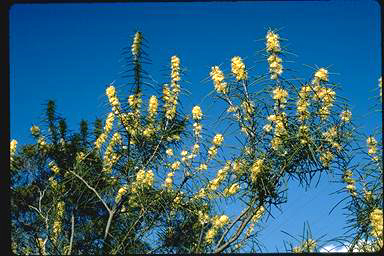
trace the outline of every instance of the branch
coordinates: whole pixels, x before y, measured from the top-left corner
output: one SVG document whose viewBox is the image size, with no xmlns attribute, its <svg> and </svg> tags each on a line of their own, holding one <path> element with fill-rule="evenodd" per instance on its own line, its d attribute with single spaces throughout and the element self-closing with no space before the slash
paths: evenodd
<svg viewBox="0 0 384 256">
<path fill-rule="evenodd" d="M 97 191 L 92 187 L 80 176 L 74 172 L 72 171 L 68 171 L 71 173 L 81 180 L 91 191 L 93 191 L 98 198 L 103 204 L 105 208 L 106 208 L 108 212 L 111 212 L 110 208 L 108 206 L 105 202 L 101 197 Z"/>
<path fill-rule="evenodd" d="M 70 243 L 69 248 L 68 255 L 71 255 L 72 248 L 73 244 L 74 230 L 74 214 L 72 210 L 71 221 L 71 232 Z"/>
</svg>

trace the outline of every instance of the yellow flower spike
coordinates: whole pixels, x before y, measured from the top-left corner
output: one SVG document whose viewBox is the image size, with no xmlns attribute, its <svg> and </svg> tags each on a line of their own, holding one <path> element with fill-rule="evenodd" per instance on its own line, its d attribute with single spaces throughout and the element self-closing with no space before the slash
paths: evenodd
<svg viewBox="0 0 384 256">
<path fill-rule="evenodd" d="M 382 240 L 383 232 L 383 213 L 382 209 L 375 208 L 370 214 L 370 219 L 372 228 L 371 235 L 377 238 L 381 238 Z"/>
<path fill-rule="evenodd" d="M 279 35 L 278 34 L 273 32 L 274 31 L 269 30 L 267 33 L 266 38 L 266 51 L 269 52 L 278 53 L 281 51 L 279 39 Z"/>
<path fill-rule="evenodd" d="M 231 68 L 232 74 L 236 77 L 237 81 L 244 80 L 248 79 L 247 78 L 247 72 L 245 69 L 245 65 L 242 60 L 241 57 L 237 56 L 236 56 L 231 59 Z"/>
<path fill-rule="evenodd" d="M 315 72 L 314 79 L 313 78 L 312 83 L 318 86 L 319 86 L 320 81 L 321 82 L 328 82 L 328 70 L 326 70 L 325 68 L 321 68 L 319 69 Z"/>
<path fill-rule="evenodd" d="M 196 106 L 193 107 L 192 111 L 192 115 L 194 120 L 201 120 L 203 115 L 203 114 L 200 107 L 196 105 Z"/>
<path fill-rule="evenodd" d="M 252 182 L 255 182 L 257 178 L 257 177 L 262 170 L 263 169 L 264 159 L 258 159 L 252 164 L 251 169 L 251 178 Z"/>
<path fill-rule="evenodd" d="M 133 43 L 131 47 L 132 54 L 136 60 L 136 57 L 137 59 L 140 49 L 140 47 L 142 39 L 142 34 L 140 32 L 136 32 L 134 36 Z"/>
<path fill-rule="evenodd" d="M 158 107 L 158 101 L 156 96 L 151 96 L 149 101 L 148 110 L 149 116 L 150 118 L 154 118 L 156 115 Z"/>
<path fill-rule="evenodd" d="M 224 139 L 223 135 L 221 134 L 216 134 L 213 139 L 212 143 L 216 146 L 220 146 L 222 143 Z"/>
<path fill-rule="evenodd" d="M 229 91 L 228 90 L 227 83 L 223 82 L 224 80 L 224 75 L 223 73 L 218 66 L 215 66 L 211 68 L 211 70 L 210 74 L 212 81 L 213 79 L 215 90 L 218 92 L 216 93 L 225 94 Z"/>
</svg>

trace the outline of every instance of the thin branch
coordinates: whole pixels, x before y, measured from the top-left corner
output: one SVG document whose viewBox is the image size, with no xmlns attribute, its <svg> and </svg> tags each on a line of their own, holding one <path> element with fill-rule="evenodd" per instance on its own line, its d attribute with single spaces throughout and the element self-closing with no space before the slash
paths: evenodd
<svg viewBox="0 0 384 256">
<path fill-rule="evenodd" d="M 71 173 L 81 180 L 89 189 L 95 193 L 95 194 L 103 204 L 105 208 L 106 208 L 108 212 L 111 212 L 110 208 L 108 206 L 105 202 L 101 197 L 97 191 L 92 187 L 80 176 L 74 172 L 72 171 L 68 171 Z"/>
</svg>

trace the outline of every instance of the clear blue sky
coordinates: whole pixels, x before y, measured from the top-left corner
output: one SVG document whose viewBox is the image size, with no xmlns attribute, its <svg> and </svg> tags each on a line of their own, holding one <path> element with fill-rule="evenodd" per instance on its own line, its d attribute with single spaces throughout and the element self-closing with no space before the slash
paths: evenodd
<svg viewBox="0 0 384 256">
<path fill-rule="evenodd" d="M 92 121 L 97 117 L 103 117 L 108 110 L 105 106 L 105 85 L 115 80 L 119 83 L 121 69 L 121 48 L 131 45 L 131 36 L 138 28 L 150 44 L 146 50 L 153 62 L 145 68 L 157 82 L 165 82 L 168 78 L 162 70 L 168 65 L 170 57 L 176 54 L 181 58 L 181 63 L 188 71 L 182 86 L 192 92 L 191 96 L 182 98 L 186 112 L 195 104 L 209 105 L 209 101 L 201 101 L 212 89 L 212 82 L 202 83 L 203 78 L 207 78 L 211 66 L 221 64 L 228 70 L 230 58 L 236 55 L 246 58 L 245 65 L 254 66 L 257 73 L 266 68 L 266 64 L 256 52 L 264 47 L 264 41 L 256 41 L 264 38 L 268 27 L 282 29 L 279 34 L 288 41 L 281 43 L 298 56 L 289 55 L 284 61 L 284 67 L 290 67 L 297 71 L 300 77 L 308 79 L 314 70 L 302 65 L 330 67 L 330 80 L 342 84 L 340 95 L 350 99 L 354 121 L 363 126 L 363 132 L 370 133 L 381 124 L 381 115 L 377 114 L 366 115 L 375 101 L 371 98 L 378 94 L 377 81 L 381 74 L 380 9 L 376 1 L 340 1 L 276 2 L 171 3 L 91 4 L 50 4 L 14 5 L 10 12 L 10 136 L 23 144 L 33 142 L 29 130 L 32 124 L 40 123 L 44 108 L 42 104 L 49 99 L 55 99 L 59 112 L 67 119 L 70 130 L 78 130 L 81 118 Z M 274 212 L 276 220 L 270 220 L 260 238 L 268 251 L 283 250 L 283 239 L 291 240 L 279 230 L 286 231 L 293 235 L 301 234 L 304 221 L 309 221 L 315 238 L 328 233 L 327 239 L 342 234 L 343 220 L 341 209 L 329 216 L 328 212 L 340 197 L 326 195 L 338 189 L 341 185 L 331 184 L 326 177 L 314 191 L 308 193 L 293 183 L 289 190 L 289 202 L 283 206 L 284 213 Z M 213 118 L 217 113 L 217 108 L 213 108 L 206 114 Z"/>
</svg>

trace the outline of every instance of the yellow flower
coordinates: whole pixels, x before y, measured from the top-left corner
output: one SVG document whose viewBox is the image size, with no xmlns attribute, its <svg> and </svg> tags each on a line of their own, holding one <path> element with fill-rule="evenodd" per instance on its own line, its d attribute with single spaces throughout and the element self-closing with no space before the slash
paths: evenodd
<svg viewBox="0 0 384 256">
<path fill-rule="evenodd" d="M 271 141 L 271 147 L 275 150 L 277 150 L 282 143 L 282 140 L 278 137 L 274 137 Z"/>
<path fill-rule="evenodd" d="M 253 164 L 251 167 L 251 176 L 252 182 L 255 182 L 258 175 L 262 170 L 264 161 L 263 159 L 257 159 Z"/>
<path fill-rule="evenodd" d="M 320 157 L 320 161 L 321 161 L 324 167 L 329 167 L 330 162 L 333 158 L 334 156 L 332 152 L 330 151 L 326 151 L 322 153 Z"/>
<path fill-rule="evenodd" d="M 224 139 L 223 135 L 221 134 L 216 134 L 213 139 L 212 143 L 216 146 L 220 146 L 222 143 Z"/>
<path fill-rule="evenodd" d="M 314 76 L 314 83 L 318 83 L 319 81 L 323 82 L 327 82 L 328 80 L 328 71 L 326 69 L 322 68 L 318 69 L 320 70 L 317 70 Z"/>
<path fill-rule="evenodd" d="M 172 56 L 171 59 L 171 78 L 173 82 L 181 81 L 180 80 L 180 59 L 176 56 Z"/>
<path fill-rule="evenodd" d="M 186 150 L 182 150 L 180 154 L 182 154 L 180 155 L 185 157 L 188 153 Z"/>
<path fill-rule="evenodd" d="M 204 164 L 200 164 L 198 168 L 198 170 L 207 170 L 208 168 L 208 166 L 207 165 L 203 163 Z"/>
<path fill-rule="evenodd" d="M 275 100 L 279 100 L 283 103 L 287 102 L 286 101 L 287 96 L 288 98 L 288 92 L 285 90 L 279 87 L 278 87 L 273 90 L 274 97 L 273 95 L 273 99 Z"/>
<path fill-rule="evenodd" d="M 256 212 L 252 218 L 252 221 L 255 222 L 256 222 L 261 218 L 265 211 L 265 208 L 262 206 L 260 206 L 260 207 Z"/>
<path fill-rule="evenodd" d="M 118 192 L 115 198 L 115 202 L 118 203 L 121 199 L 122 195 L 126 193 L 127 192 L 127 188 L 125 187 L 121 187 L 118 191 Z"/>
<path fill-rule="evenodd" d="M 225 215 L 222 215 L 219 220 L 221 224 L 221 226 L 222 226 L 228 223 L 229 221 L 229 217 Z"/>
<path fill-rule="evenodd" d="M 218 66 L 215 66 L 211 68 L 210 76 L 214 83 L 215 90 L 219 93 L 225 94 L 228 92 L 227 83 L 223 82 L 224 78 L 224 74 L 223 73 Z"/>
<path fill-rule="evenodd" d="M 176 162 L 172 163 L 171 168 L 172 170 L 176 170 L 180 168 L 180 162 L 178 161 L 174 161 Z"/>
<path fill-rule="evenodd" d="M 343 122 L 349 122 L 351 118 L 352 114 L 349 110 L 344 110 L 346 111 L 342 111 L 340 114 L 340 117 Z"/>
<path fill-rule="evenodd" d="M 237 56 L 236 56 L 232 58 L 231 63 L 232 72 L 235 77 L 236 77 L 237 81 L 243 80 L 247 79 L 247 73 L 245 69 L 245 65 L 242 60 L 241 57 Z"/>
<path fill-rule="evenodd" d="M 33 125 L 30 129 L 32 135 L 38 137 L 40 133 L 40 130 L 38 126 Z"/>
<path fill-rule="evenodd" d="M 193 119 L 196 120 L 201 120 L 203 115 L 203 114 L 200 107 L 198 106 L 194 106 L 194 108 L 192 110 Z"/>
<path fill-rule="evenodd" d="M 134 36 L 133 43 L 131 48 L 132 54 L 136 59 L 138 55 L 140 50 L 140 46 L 142 39 L 142 34 L 140 32 L 136 32 Z"/>
<path fill-rule="evenodd" d="M 267 32 L 266 39 L 266 51 L 269 52 L 279 53 L 281 51 L 279 39 L 279 35 L 270 30 Z"/>
<path fill-rule="evenodd" d="M 148 110 L 150 118 L 152 118 L 156 115 L 158 106 L 158 101 L 156 96 L 151 96 L 149 102 Z"/>
<path fill-rule="evenodd" d="M 372 229 L 371 233 L 373 237 L 381 238 L 382 240 L 383 232 L 383 212 L 381 209 L 375 208 L 370 214 L 370 218 Z"/>
<path fill-rule="evenodd" d="M 148 170 L 146 173 L 146 176 L 143 182 L 145 182 L 143 183 L 149 186 L 152 186 L 154 182 L 154 174 L 152 170 Z"/>
<path fill-rule="evenodd" d="M 12 141 L 11 139 L 10 146 L 10 154 L 13 155 L 14 155 L 16 151 L 17 141 L 13 139 Z"/>
<path fill-rule="evenodd" d="M 173 156 L 173 150 L 170 148 L 169 147 L 166 151 L 166 154 L 169 156 Z"/>
<path fill-rule="evenodd" d="M 217 152 L 217 147 L 213 146 L 211 146 L 208 150 L 208 155 L 211 159 L 212 158 L 215 156 L 216 156 Z"/>
<path fill-rule="evenodd" d="M 217 229 L 215 228 L 211 228 L 211 230 L 210 228 L 206 234 L 205 239 L 205 240 L 208 244 L 212 243 L 214 238 L 215 237 L 217 233 Z"/>
</svg>

